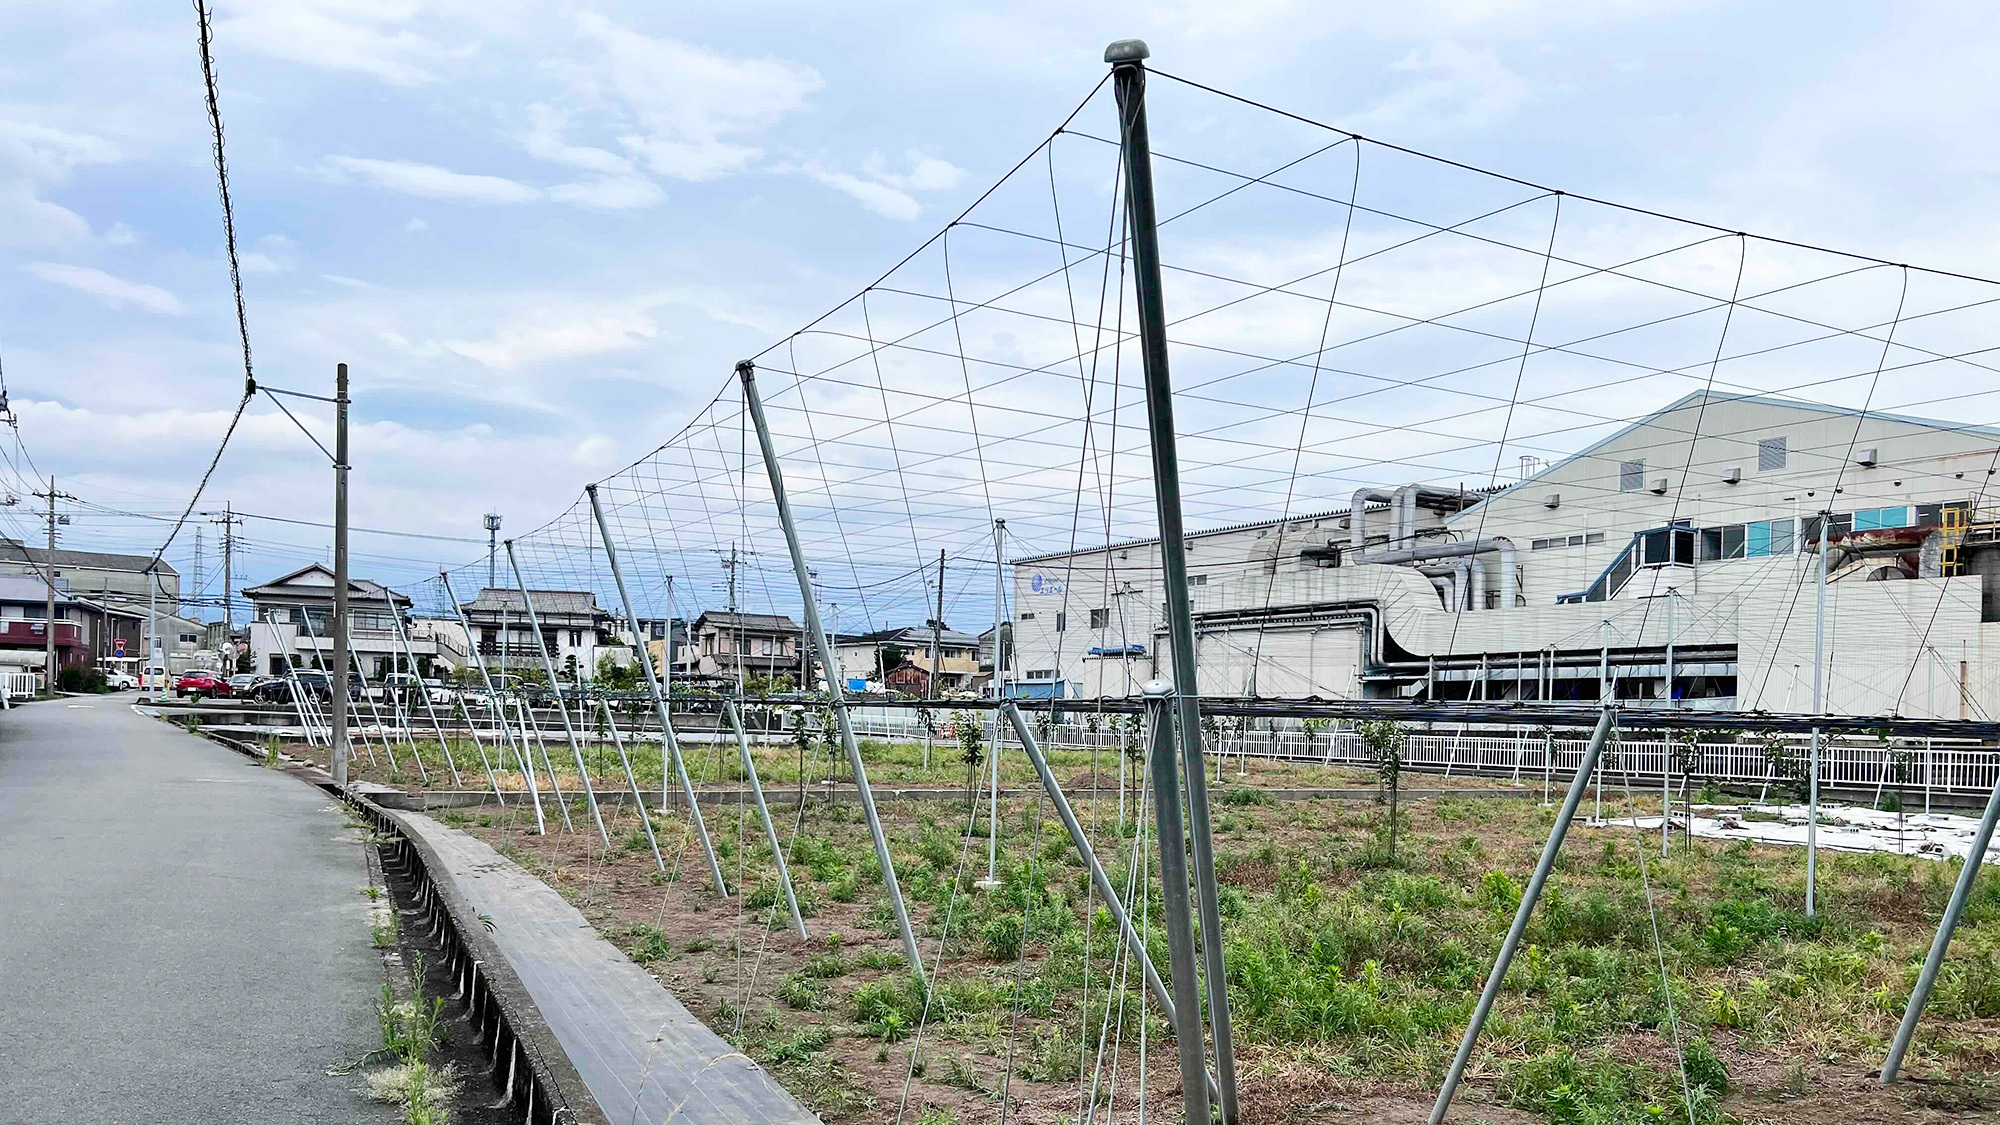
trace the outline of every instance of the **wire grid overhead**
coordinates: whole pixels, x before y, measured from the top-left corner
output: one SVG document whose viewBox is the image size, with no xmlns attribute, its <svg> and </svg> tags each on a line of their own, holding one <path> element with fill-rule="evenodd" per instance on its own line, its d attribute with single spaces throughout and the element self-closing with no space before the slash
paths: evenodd
<svg viewBox="0 0 2000 1125">
<path fill-rule="evenodd" d="M 1154 72 L 1149 90 L 1185 520 L 1192 531 L 1343 509 L 1356 487 L 1408 483 L 1481 490 L 1512 482 L 1519 458 L 1566 458 L 1689 392 L 1747 393 L 1868 411 L 1988 419 L 1993 383 L 1992 282 L 1768 239 L 1556 191 L 1341 132 Z M 1157 532 L 1113 101 L 1105 86 L 964 214 L 871 285 L 754 358 L 797 526 L 828 624 L 846 630 L 920 624 L 936 613 L 938 554 L 944 552 L 945 619 L 975 631 L 993 618 L 994 519 L 1006 520 L 1008 560 L 1146 539 Z M 800 603 L 763 466 L 735 378 L 717 371 L 717 395 L 671 439 L 598 486 L 639 614 L 685 616 L 729 605 L 732 573 L 738 608 L 797 615 Z M 588 504 L 582 501 L 514 544 L 533 588 L 588 589 L 617 604 Z M 1561 516 L 1581 528 L 1621 505 L 1613 465 L 1602 488 L 1566 498 Z M 1792 449 L 1838 478 L 1843 450 Z"/>
</svg>

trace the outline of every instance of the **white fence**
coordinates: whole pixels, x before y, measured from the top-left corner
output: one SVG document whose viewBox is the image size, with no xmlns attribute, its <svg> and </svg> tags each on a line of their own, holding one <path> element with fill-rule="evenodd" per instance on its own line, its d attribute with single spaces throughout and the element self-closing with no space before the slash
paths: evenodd
<svg viewBox="0 0 2000 1125">
<path fill-rule="evenodd" d="M 1947 742 L 1886 745 L 1876 740 L 1829 737 L 1822 743 L 1819 772 L 1821 788 L 1895 790 L 1899 783 L 1906 791 L 1986 795 L 2000 777 L 2000 753 Z M 1404 768 L 1412 772 L 1534 778 L 1546 772 L 1561 780 L 1573 775 L 1588 744 L 1583 737 L 1544 737 L 1537 729 L 1524 727 L 1512 732 L 1410 732 L 1404 752 Z M 1693 745 L 1615 738 L 1602 766 L 1611 781 L 1650 779 L 1656 787 L 1664 769 L 1678 782 L 1685 767 L 1697 784 L 1708 781 L 1737 786 L 1780 786 L 1786 779 L 1762 742 L 1701 742 Z M 1247 758 L 1373 768 L 1373 759 L 1356 730 L 1305 731 L 1296 720 L 1276 720 L 1292 729 L 1214 732 L 1207 739 L 1209 752 L 1228 762 Z M 1116 750 L 1120 745 L 1137 746 L 1137 728 L 1119 729 L 1122 717 L 1106 715 L 1102 729 L 1091 731 L 1076 723 L 1036 724 L 1037 735 L 1048 748 Z M 858 736 L 921 740 L 925 734 L 914 709 L 856 708 L 851 711 Z M 1801 772 L 1810 758 L 1803 738 L 1782 743 L 1788 767 Z M 953 742 L 949 712 L 938 710 L 934 739 Z M 990 731 L 990 715 L 976 711 L 984 731 Z M 1014 742 L 1012 732 L 1003 725 L 1004 742 Z"/>
<path fill-rule="evenodd" d="M 0 705 L 11 706 L 15 699 L 32 699 L 37 693 L 42 682 L 42 674 L 29 672 L 0 672 Z"/>
</svg>

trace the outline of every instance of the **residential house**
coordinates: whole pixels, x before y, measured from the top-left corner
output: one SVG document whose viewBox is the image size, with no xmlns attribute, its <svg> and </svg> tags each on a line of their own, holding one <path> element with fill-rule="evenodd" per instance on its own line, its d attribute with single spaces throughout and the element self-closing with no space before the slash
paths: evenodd
<svg viewBox="0 0 2000 1125">
<path fill-rule="evenodd" d="M 617 617 L 598 605 L 594 594 L 588 591 L 530 590 L 529 594 L 542 637 L 539 645 L 527 615 L 528 604 L 518 589 L 488 587 L 461 607 L 491 672 L 525 667 L 541 670 L 543 645 L 560 678 L 569 680 L 594 677 L 600 658 L 607 656 L 621 666 L 632 662 L 633 651 Z"/>
<path fill-rule="evenodd" d="M 977 660 L 979 639 L 946 627 L 934 632 L 930 623 L 919 625 L 837 635 L 833 643 L 843 682 L 852 690 L 864 690 L 868 681 L 884 682 L 893 690 L 910 691 L 897 683 L 919 682 L 927 686 L 930 653 L 935 635 L 942 672 L 939 683 L 939 692 L 962 690 L 979 670 Z M 896 677 L 896 669 L 909 663 L 916 671 L 905 672 L 900 681 Z M 927 689 L 920 686 L 913 694 L 925 694 Z"/>
<path fill-rule="evenodd" d="M 325 668 L 333 645 L 330 631 L 335 589 L 333 571 L 324 564 L 314 563 L 269 582 L 243 590 L 242 595 L 254 607 L 249 639 L 254 666 L 259 673 L 281 674 L 287 666 Z M 469 658 L 462 645 L 437 632 L 419 632 L 406 618 L 412 599 L 372 580 L 350 577 L 348 585 L 349 647 L 364 673 L 372 679 L 407 667 L 404 634 L 419 672 L 428 675 L 436 663 L 458 667 Z M 405 618 L 399 633 L 397 618 Z"/>
<path fill-rule="evenodd" d="M 800 646 L 804 631 L 788 615 L 705 611 L 692 623 L 692 659 L 687 663 L 690 674 L 730 677 L 740 675 L 790 676 L 796 684 L 801 670 Z"/>
</svg>

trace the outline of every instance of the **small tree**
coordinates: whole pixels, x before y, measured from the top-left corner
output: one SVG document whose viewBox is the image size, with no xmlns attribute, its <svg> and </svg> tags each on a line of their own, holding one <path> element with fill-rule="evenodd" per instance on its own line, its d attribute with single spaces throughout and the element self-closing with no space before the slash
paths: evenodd
<svg viewBox="0 0 2000 1125">
<path fill-rule="evenodd" d="M 883 646 L 877 653 L 877 678 L 886 681 L 888 674 L 907 660 L 907 653 L 902 647 L 892 644 Z"/>
<path fill-rule="evenodd" d="M 952 713 L 952 723 L 962 751 L 961 759 L 967 768 L 967 807 L 969 812 L 976 800 L 977 772 L 985 757 L 983 731 L 976 715 L 962 710 Z"/>
<path fill-rule="evenodd" d="M 1400 775 L 1407 745 L 1407 735 L 1402 725 L 1394 719 L 1369 720 L 1361 724 L 1359 730 L 1371 760 L 1375 762 L 1379 776 L 1389 790 L 1389 842 L 1391 863 L 1396 861 L 1398 833 Z"/>
</svg>

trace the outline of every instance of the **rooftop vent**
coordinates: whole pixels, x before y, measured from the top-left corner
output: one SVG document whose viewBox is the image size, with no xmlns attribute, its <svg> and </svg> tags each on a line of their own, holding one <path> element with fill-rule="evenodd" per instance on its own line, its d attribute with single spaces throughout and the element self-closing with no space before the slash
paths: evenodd
<svg viewBox="0 0 2000 1125">
<path fill-rule="evenodd" d="M 1559 507 L 1560 503 L 1560 495 L 1557 493 L 1550 493 L 1544 501 L 1544 506 L 1549 509 L 1555 509 Z"/>
<path fill-rule="evenodd" d="M 1662 477 L 1654 480 L 1649 490 L 1657 495 L 1664 495 L 1668 490 L 1668 478 Z"/>
<path fill-rule="evenodd" d="M 1742 468 L 1738 467 L 1733 467 L 1725 471 L 1721 480 L 1725 483 L 1733 485 L 1741 482 L 1743 478 Z"/>
<path fill-rule="evenodd" d="M 1873 467 L 1877 465 L 1879 458 L 1877 448 L 1867 448 L 1860 451 L 1856 458 L 1856 463 L 1864 467 Z"/>
</svg>

